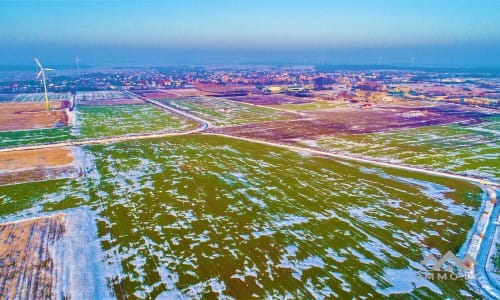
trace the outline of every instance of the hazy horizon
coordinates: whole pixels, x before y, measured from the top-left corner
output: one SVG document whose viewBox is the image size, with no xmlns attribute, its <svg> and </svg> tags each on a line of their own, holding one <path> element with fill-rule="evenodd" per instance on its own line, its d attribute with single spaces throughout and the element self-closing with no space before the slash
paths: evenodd
<svg viewBox="0 0 500 300">
<path fill-rule="evenodd" d="M 495 0 L 419 1 L 327 1 L 258 1 L 239 3 L 221 0 L 208 2 L 194 0 L 161 2 L 99 1 L 86 2 L 72 1 L 3 1 L 0 13 L 0 44 L 0 65 L 27 65 L 32 63 L 33 57 L 39 57 L 48 64 L 73 64 L 75 56 L 80 57 L 82 64 L 255 64 L 263 63 L 300 64 L 371 64 L 410 65 L 413 58 L 414 66 L 455 67 L 477 67 L 500 66 L 500 15 L 500 2 Z"/>
</svg>

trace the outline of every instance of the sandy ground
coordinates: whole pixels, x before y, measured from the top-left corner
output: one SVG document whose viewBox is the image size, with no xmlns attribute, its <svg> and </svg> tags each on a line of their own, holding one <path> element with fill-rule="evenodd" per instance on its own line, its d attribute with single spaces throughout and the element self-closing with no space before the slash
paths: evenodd
<svg viewBox="0 0 500 300">
<path fill-rule="evenodd" d="M 57 148 L 41 149 L 17 151 L 0 152 L 0 185 L 10 184 L 34 181 L 40 181 L 66 177 L 78 177 L 81 171 L 81 167 L 76 165 L 71 148 L 67 147 L 59 147 Z"/>
<path fill-rule="evenodd" d="M 55 264 L 52 250 L 55 242 L 63 236 L 65 229 L 65 222 L 63 214 L 53 216 L 38 218 L 24 221 L 0 225 L 0 299 L 53 299 L 57 298 L 56 291 L 56 285 L 57 281 Z"/>
<path fill-rule="evenodd" d="M 71 153 L 71 149 L 66 147 L 60 148 L 19 151 L 7 152 L 0 153 L 0 170 L 5 171 L 9 171 L 23 169 L 28 169 L 44 167 L 67 165 L 73 163 L 74 159 Z"/>
<path fill-rule="evenodd" d="M 69 101 L 50 101 L 51 110 L 47 112 L 45 103 L 41 102 L 32 102 L 0 103 L 0 131 L 20 130 L 24 130 L 46 128 L 50 128 L 67 125 L 69 120 L 66 109 L 70 105 Z"/>
</svg>

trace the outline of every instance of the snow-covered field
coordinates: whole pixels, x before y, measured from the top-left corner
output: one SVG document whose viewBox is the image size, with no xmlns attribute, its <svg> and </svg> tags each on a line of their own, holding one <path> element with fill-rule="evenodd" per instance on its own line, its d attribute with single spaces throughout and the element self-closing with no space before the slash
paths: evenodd
<svg viewBox="0 0 500 300">
<path fill-rule="evenodd" d="M 77 93 L 76 100 L 79 101 L 83 101 L 90 100 L 88 101 L 101 100 L 125 99 L 132 99 L 134 98 L 127 93 L 122 91 L 91 91 L 83 92 L 81 91 Z"/>
<path fill-rule="evenodd" d="M 419 263 L 427 253 L 443 254 L 449 250 L 456 253 L 466 241 L 467 234 L 476 219 L 481 197 L 481 189 L 467 183 L 302 155 L 281 149 L 220 137 L 199 135 L 85 147 L 81 156 L 85 163 L 85 176 L 80 178 L 0 187 L 0 221 L 12 220 L 63 209 L 89 207 L 97 227 L 87 226 L 81 235 L 96 234 L 102 248 L 99 261 L 111 271 L 95 271 L 106 276 L 108 292 L 117 298 L 243 298 L 379 298 L 397 294 L 403 297 L 424 298 L 455 298 L 477 294 L 464 280 L 428 280 L 419 273 L 427 269 Z M 77 264 L 79 259 L 69 258 Z"/>
<path fill-rule="evenodd" d="M 186 110 L 196 116 L 211 122 L 216 126 L 222 126 L 242 124 L 261 122 L 283 120 L 290 117 L 285 114 L 269 108 L 253 106 L 243 103 L 236 103 L 222 98 L 210 97 L 191 97 L 193 98 L 173 99 L 162 99 L 161 101 L 180 110 Z"/>
<path fill-rule="evenodd" d="M 316 146 L 328 150 L 339 151 L 358 154 L 370 157 L 382 158 L 388 160 L 440 170 L 450 171 L 483 178 L 495 181 L 499 181 L 500 175 L 498 165 L 500 158 L 500 118 L 492 117 L 482 123 L 464 126 L 457 124 L 453 124 L 407 129 L 377 133 L 341 135 L 324 138 L 314 141 L 303 141 L 304 144 Z"/>
<path fill-rule="evenodd" d="M 20 93 L 22 94 L 3 95 L 3 100 L 0 100 L 0 102 L 24 102 L 41 101 L 45 101 L 45 94 L 43 93 Z M 71 93 L 53 93 L 49 92 L 48 94 L 49 100 L 53 101 L 58 100 L 70 100 L 73 98 L 72 97 Z"/>
</svg>

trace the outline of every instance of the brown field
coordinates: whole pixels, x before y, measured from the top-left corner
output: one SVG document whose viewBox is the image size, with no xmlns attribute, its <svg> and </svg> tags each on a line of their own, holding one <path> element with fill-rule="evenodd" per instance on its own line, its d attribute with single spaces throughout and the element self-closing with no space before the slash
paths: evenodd
<svg viewBox="0 0 500 300">
<path fill-rule="evenodd" d="M 192 83 L 195 89 L 216 95 L 246 95 L 252 93 L 258 92 L 255 85 L 243 84 L 232 83 L 222 84 L 209 82 L 209 83 L 195 81 Z"/>
<path fill-rule="evenodd" d="M 167 92 L 149 92 L 147 93 L 141 93 L 142 96 L 152 99 L 174 99 L 179 98 L 179 94 L 175 93 Z"/>
<path fill-rule="evenodd" d="M 145 104 L 144 100 L 138 99 L 108 99 L 104 100 L 80 100 L 76 103 L 80 106 L 104 106 L 123 105 L 130 105 Z"/>
<path fill-rule="evenodd" d="M 490 91 L 490 89 L 470 85 L 466 86 L 458 85 L 443 84 L 423 83 L 405 83 L 403 84 L 391 84 L 391 87 L 407 87 L 415 91 L 429 93 L 442 93 L 448 95 L 456 94 L 463 95 L 467 95 L 471 96 L 475 94 L 485 93 Z"/>
<path fill-rule="evenodd" d="M 23 169 L 28 169 L 44 167 L 51 167 L 55 166 L 68 165 L 74 163 L 74 158 L 72 157 L 70 148 L 63 147 L 61 148 L 53 148 L 18 151 L 0 152 L 0 170 L 5 171 L 9 171 Z"/>
<path fill-rule="evenodd" d="M 71 148 L 63 147 L 59 148 L 54 148 L 18 151 L 6 152 L 0 152 L 0 185 L 12 184 L 26 182 L 47 180 L 59 178 L 75 177 L 79 176 L 81 170 L 80 166 L 75 165 L 75 160 L 72 154 Z"/>
<path fill-rule="evenodd" d="M 196 97 L 212 95 L 213 93 L 201 91 L 193 88 L 186 89 L 170 89 L 164 90 L 148 91 L 143 93 L 138 91 L 138 94 L 153 99 L 173 99 L 187 97 Z"/>
<path fill-rule="evenodd" d="M 211 95 L 214 93 L 199 90 L 194 88 L 188 88 L 186 89 L 177 89 L 167 90 L 170 92 L 175 93 L 184 97 L 195 97 Z"/>
<path fill-rule="evenodd" d="M 241 96 L 235 96 L 225 97 L 228 99 L 241 102 L 260 105 L 269 105 L 290 104 L 299 104 L 313 102 L 317 99 L 312 98 L 308 98 L 292 96 L 281 94 L 272 94 L 270 95 L 263 95 Z"/>
<path fill-rule="evenodd" d="M 58 297 L 56 289 L 57 283 L 57 273 L 52 250 L 55 243 L 64 235 L 65 229 L 65 220 L 64 215 L 60 214 L 54 216 L 38 218 L 14 223 L 0 224 L 0 299 L 54 299 Z"/>
<path fill-rule="evenodd" d="M 297 119 L 226 127 L 212 129 L 211 132 L 282 142 L 292 142 L 298 139 L 305 138 L 309 139 L 347 133 L 354 134 L 386 131 L 401 128 L 408 128 L 442 124 L 455 122 L 472 123 L 479 122 L 481 118 L 489 115 L 483 111 L 474 111 L 455 105 L 443 105 L 434 107 L 414 108 L 392 107 L 377 107 L 370 109 L 355 108 L 351 107 L 334 109 L 335 110 L 312 111 L 304 113 L 302 117 Z"/>
<path fill-rule="evenodd" d="M 46 112 L 46 107 L 44 102 L 26 102 L 4 103 L 0 103 L 0 131 L 20 130 L 24 130 L 59 127 L 68 125 L 68 117 L 66 109 L 70 106 L 70 101 L 50 101 L 51 110 Z"/>
</svg>

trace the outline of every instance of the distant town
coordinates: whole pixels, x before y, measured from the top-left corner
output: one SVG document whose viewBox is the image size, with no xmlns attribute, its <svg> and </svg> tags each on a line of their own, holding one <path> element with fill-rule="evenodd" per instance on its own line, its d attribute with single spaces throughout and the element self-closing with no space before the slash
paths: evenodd
<svg viewBox="0 0 500 300">
<path fill-rule="evenodd" d="M 191 89 L 199 91 L 200 95 L 211 96 L 245 96 L 269 94 L 285 94 L 291 96 L 341 102 L 356 103 L 366 108 L 378 103 L 396 103 L 400 100 L 421 100 L 445 102 L 492 108 L 498 108 L 500 95 L 500 79 L 488 73 L 456 72 L 440 72 L 406 69 L 385 69 L 375 70 L 329 66 L 265 67 L 261 66 L 251 67 L 176 67 L 138 68 L 93 68 L 55 71 L 48 74 L 47 84 L 50 92 L 103 91 L 120 89 L 143 92 L 160 92 L 172 89 Z M 0 80 L 0 94 L 11 94 L 44 92 L 40 81 L 34 78 L 34 72 L 22 71 L 4 72 Z"/>
</svg>

